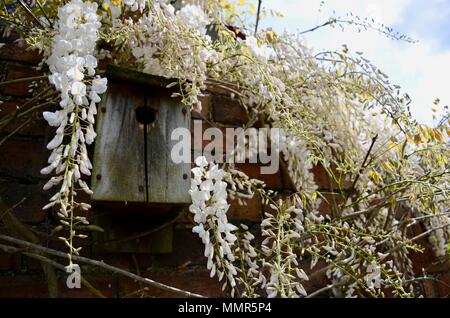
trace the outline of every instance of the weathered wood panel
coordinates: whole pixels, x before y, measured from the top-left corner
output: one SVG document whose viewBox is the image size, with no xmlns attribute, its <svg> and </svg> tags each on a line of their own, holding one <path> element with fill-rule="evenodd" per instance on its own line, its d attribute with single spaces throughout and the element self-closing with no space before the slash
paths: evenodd
<svg viewBox="0 0 450 318">
<path fill-rule="evenodd" d="M 144 104 L 143 88 L 116 82 L 111 82 L 99 109 L 97 120 L 97 136 L 94 157 L 92 180 L 93 200 L 108 201 L 145 202 L 146 197 L 145 180 L 144 149 L 144 135 L 143 126 L 136 121 L 135 108 Z"/>
<path fill-rule="evenodd" d="M 190 163 L 182 163 L 178 164 L 174 163 L 171 157 L 171 150 L 174 144 L 179 141 L 171 141 L 172 131 L 177 128 L 190 128 L 190 113 L 177 99 L 171 98 L 169 92 L 162 90 L 157 90 L 150 96 L 149 101 L 157 105 L 158 112 L 157 119 L 153 126 L 148 129 L 147 159 L 148 167 L 148 201 L 162 203 L 190 203 L 190 196 L 188 192 L 190 185 Z"/>
</svg>

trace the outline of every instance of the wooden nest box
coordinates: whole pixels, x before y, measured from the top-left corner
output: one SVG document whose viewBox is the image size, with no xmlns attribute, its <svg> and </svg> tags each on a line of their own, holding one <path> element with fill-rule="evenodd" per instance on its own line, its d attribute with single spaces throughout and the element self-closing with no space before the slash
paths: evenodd
<svg viewBox="0 0 450 318">
<path fill-rule="evenodd" d="M 166 206 L 181 205 L 188 205 L 190 201 L 189 189 L 190 185 L 190 163 L 175 164 L 171 159 L 171 147 L 178 141 L 171 141 L 171 134 L 174 129 L 182 127 L 189 129 L 191 119 L 190 110 L 181 103 L 180 99 L 171 97 L 173 90 L 165 87 L 174 80 L 146 74 L 114 66 L 109 66 L 106 75 L 108 79 L 108 89 L 104 96 L 100 105 L 97 117 L 97 136 L 94 156 L 92 178 L 92 200 L 101 203 L 150 204 Z"/>
</svg>

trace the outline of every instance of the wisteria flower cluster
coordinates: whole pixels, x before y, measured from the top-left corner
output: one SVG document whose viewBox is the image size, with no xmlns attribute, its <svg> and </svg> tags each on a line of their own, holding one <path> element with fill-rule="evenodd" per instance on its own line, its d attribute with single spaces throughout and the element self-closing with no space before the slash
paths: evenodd
<svg viewBox="0 0 450 318">
<path fill-rule="evenodd" d="M 319 213 L 320 199 L 305 202 L 300 196 L 295 195 L 283 200 L 275 199 L 276 193 L 266 190 L 243 174 L 230 168 L 227 172 L 215 164 L 207 162 L 204 157 L 199 157 L 192 171 L 191 197 L 194 203 L 190 208 L 191 212 L 195 213 L 194 220 L 197 224 L 192 230 L 202 238 L 208 263 L 207 267 L 211 272 L 212 278 L 224 262 L 221 257 L 211 258 L 209 253 L 216 248 L 226 250 L 231 253 L 225 262 L 229 273 L 234 273 L 233 278 L 234 283 L 229 284 L 230 294 L 246 297 L 309 297 L 303 284 L 320 272 L 324 272 L 331 283 L 327 289 L 331 290 L 336 297 L 353 297 L 362 290 L 375 297 L 384 295 L 382 288 L 392 289 L 393 294 L 403 297 L 410 297 L 413 291 L 406 292 L 403 280 L 411 265 L 406 261 L 404 253 L 418 248 L 405 239 L 398 238 L 395 245 L 390 245 L 390 238 L 385 231 L 375 226 L 365 228 L 365 224 L 361 222 L 350 223 L 344 220 L 333 220 Z M 262 243 L 256 244 L 254 235 L 247 225 L 241 224 L 239 228 L 232 225 L 234 244 L 230 245 L 228 241 L 219 239 L 212 246 L 210 236 L 218 229 L 205 216 L 207 209 L 205 202 L 219 194 L 226 198 L 224 186 L 231 193 L 239 192 L 245 196 L 257 195 L 269 206 L 261 225 Z M 220 187 L 210 191 L 209 180 L 220 171 L 221 180 L 226 180 Z M 229 222 L 225 216 L 228 205 L 220 213 L 224 220 L 222 223 Z M 390 248 L 389 252 L 382 252 L 383 243 Z M 306 259 L 310 265 L 310 269 L 303 267 Z M 402 264 L 406 269 L 400 270 L 397 264 Z M 316 269 L 319 262 L 323 267 L 311 272 Z M 390 253 L 395 259 L 388 260 Z M 381 218 L 388 216 L 386 210 Z M 202 192 L 201 188 L 209 190 Z M 219 280 L 223 277 L 220 273 Z"/>
<path fill-rule="evenodd" d="M 260 45 L 257 40 L 254 36 L 250 36 L 246 38 L 244 42 L 248 47 L 251 51 L 253 56 L 257 59 L 264 63 L 266 63 L 271 59 L 275 58 L 276 54 L 273 48 L 271 48 L 265 45 Z"/>
<path fill-rule="evenodd" d="M 207 26 L 212 22 L 200 5 L 188 4 L 176 12 L 173 6 L 158 1 L 143 16 L 136 20 L 129 19 L 124 22 L 123 26 L 131 31 L 126 41 L 131 50 L 132 56 L 136 59 L 138 64 L 143 65 L 143 71 L 149 73 L 161 76 L 177 78 L 183 82 L 181 86 L 182 92 L 175 96 L 181 96 L 183 103 L 191 107 L 201 110 L 201 103 L 199 98 L 206 87 L 205 82 L 207 78 L 207 65 L 219 63 L 218 52 L 212 48 L 212 42 L 210 37 L 207 33 Z M 192 41 L 197 41 L 198 45 L 192 45 Z"/>
<path fill-rule="evenodd" d="M 192 204 L 189 208 L 189 211 L 194 214 L 194 221 L 197 225 L 193 228 L 193 232 L 197 233 L 205 245 L 204 255 L 207 259 L 207 267 L 211 272 L 211 277 L 215 276 L 216 272 L 220 282 L 225 276 L 224 288 L 229 284 L 233 289 L 236 285 L 235 278 L 237 272 L 233 264 L 235 257 L 233 250 L 233 246 L 237 238 L 233 232 L 237 230 L 237 227 L 228 222 L 227 213 L 229 206 L 227 199 L 227 183 L 223 181 L 226 173 L 216 165 L 208 163 L 205 157 L 200 156 L 195 161 L 196 167 L 192 169 L 193 177 L 191 183 L 190 193 L 192 198 Z"/>
<path fill-rule="evenodd" d="M 51 74 L 49 80 L 61 94 L 60 109 L 55 112 L 44 112 L 44 117 L 51 126 L 58 127 L 55 136 L 46 147 L 52 151 L 48 161 L 50 165 L 41 170 L 41 174 L 51 174 L 54 170 L 57 175 L 51 178 L 44 187 L 45 191 L 62 183 L 60 190 L 49 200 L 51 201 L 44 209 L 59 205 L 59 215 L 63 224 L 69 227 L 69 238 L 62 238 L 70 249 L 70 254 L 79 252 L 79 248 L 74 247 L 72 241 L 75 235 L 73 222 L 75 209 L 79 207 L 84 210 L 90 209 L 87 203 L 79 203 L 74 200 L 75 192 L 78 187 L 88 194 L 92 193 L 86 182 L 82 180 L 82 175 L 90 176 L 91 162 L 88 156 L 86 145 L 92 144 L 96 136 L 94 126 L 97 109 L 96 104 L 101 101 L 100 96 L 106 91 L 107 79 L 96 76 L 97 60 L 95 56 L 98 34 L 101 24 L 97 12 L 97 4 L 77 0 L 73 0 L 58 10 L 58 24 L 52 47 L 51 54 L 47 60 Z M 86 217 L 76 216 L 75 221 L 86 223 Z"/>
<path fill-rule="evenodd" d="M 293 246 L 293 241 L 298 240 L 304 232 L 303 219 L 303 211 L 294 205 L 287 207 L 281 200 L 276 205 L 272 203 L 268 206 L 275 212 L 271 213 L 266 213 L 265 218 L 261 224 L 262 235 L 265 239 L 262 243 L 261 249 L 264 256 L 268 261 L 264 261 L 263 265 L 268 271 L 269 280 L 260 274 L 261 287 L 265 289 L 269 298 L 280 297 L 292 297 L 307 296 L 307 293 L 301 282 L 309 280 L 304 270 L 298 266 L 300 258 L 294 251 Z"/>
</svg>

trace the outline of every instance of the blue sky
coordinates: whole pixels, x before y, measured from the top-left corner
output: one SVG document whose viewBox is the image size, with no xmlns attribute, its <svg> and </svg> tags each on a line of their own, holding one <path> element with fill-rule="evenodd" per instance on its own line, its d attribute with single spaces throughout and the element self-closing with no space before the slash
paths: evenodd
<svg viewBox="0 0 450 318">
<path fill-rule="evenodd" d="M 337 16 L 344 16 L 350 12 L 361 17 L 373 17 L 376 21 L 392 27 L 400 33 L 405 34 L 420 42 L 413 44 L 389 39 L 375 31 L 365 31 L 359 34 L 356 29 L 349 26 L 343 33 L 339 28 L 324 28 L 303 36 L 306 43 L 316 51 L 324 49 L 338 49 L 345 43 L 352 51 L 360 51 L 383 71 L 389 75 L 393 83 L 401 85 L 403 91 L 408 93 L 412 98 L 411 108 L 414 116 L 420 123 L 433 124 L 431 108 L 434 99 L 440 98 L 442 105 L 450 105 L 450 0 L 325 0 L 320 13 L 320 0 L 263 0 L 263 7 L 276 10 L 284 14 L 284 18 L 267 18 L 261 22 L 262 27 L 273 26 L 276 30 L 281 31 L 285 28 L 290 31 L 302 31 L 323 23 L 331 16 L 334 9 Z"/>
</svg>

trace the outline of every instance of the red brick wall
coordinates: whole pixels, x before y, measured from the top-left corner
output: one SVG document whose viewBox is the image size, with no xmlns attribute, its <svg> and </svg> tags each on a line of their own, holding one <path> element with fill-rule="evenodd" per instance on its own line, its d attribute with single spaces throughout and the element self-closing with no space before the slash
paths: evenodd
<svg viewBox="0 0 450 318">
<path fill-rule="evenodd" d="M 49 234 L 57 222 L 51 213 L 45 212 L 41 209 L 48 201 L 52 191 L 45 192 L 41 190 L 47 179 L 38 172 L 45 166 L 49 153 L 45 146 L 52 137 L 53 131 L 38 113 L 27 126 L 0 146 L 0 197 L 3 201 L 3 208 L 12 206 L 24 198 L 24 202 L 13 211 L 15 216 L 36 231 Z M 205 264 L 202 244 L 196 235 L 191 232 L 192 222 L 188 216 L 179 219 L 173 226 L 172 253 L 147 253 L 143 254 L 119 253 L 102 254 L 93 252 L 92 246 L 93 242 L 92 235 L 81 243 L 84 247 L 82 254 L 134 272 L 138 272 L 143 276 L 194 292 L 210 296 L 222 296 L 221 286 L 216 279 L 210 279 Z M 6 254 L 0 254 L 0 297 L 44 297 L 48 295 L 46 282 L 39 263 L 25 256 Z M 203 109 L 201 114 L 194 112 L 191 117 L 204 121 L 204 127 L 209 127 L 212 123 L 219 128 L 234 127 L 244 124 L 248 118 L 245 111 L 234 101 L 227 97 L 214 95 L 203 97 Z M 40 75 L 34 68 L 40 60 L 40 56 L 10 44 L 0 49 L 0 81 Z M 124 297 L 144 287 L 129 279 L 94 268 L 83 268 L 83 276 L 106 296 L 115 297 Z M 0 118 L 12 112 L 30 97 L 28 82 L 0 87 L 1 98 L 4 102 L 0 106 Z M 248 223 L 257 233 L 263 207 L 256 197 L 243 207 L 233 201 L 229 213 L 231 221 Z M 273 175 L 260 175 L 258 166 L 242 163 L 239 168 L 250 176 L 265 181 L 268 188 L 287 194 L 292 192 L 289 177 L 281 171 Z M 423 267 L 439 276 L 449 284 L 448 264 L 433 267 L 431 261 L 433 257 L 425 240 L 426 254 L 415 257 L 416 272 L 421 272 Z M 59 273 L 59 297 L 92 297 L 91 293 L 85 288 L 70 290 L 65 286 L 65 273 Z M 423 283 L 425 294 L 431 297 L 448 295 L 449 289 L 443 285 L 430 280 Z M 314 173 L 320 189 L 328 189 L 333 187 L 322 168 L 316 166 Z M 60 242 L 41 237 L 41 245 L 65 250 Z M 19 119 L 0 132 L 1 139 L 13 131 L 23 122 Z M 148 288 L 147 293 L 153 296 L 176 296 L 167 292 L 154 288 Z M 325 285 L 323 276 L 311 281 L 308 288 L 317 288 Z M 90 212 L 90 216 L 103 212 L 100 208 L 95 208 Z M 0 222 L 0 233 L 10 234 Z M 330 207 L 323 205 L 323 212 L 333 213 Z M 128 213 L 125 207 L 121 212 Z"/>
</svg>

